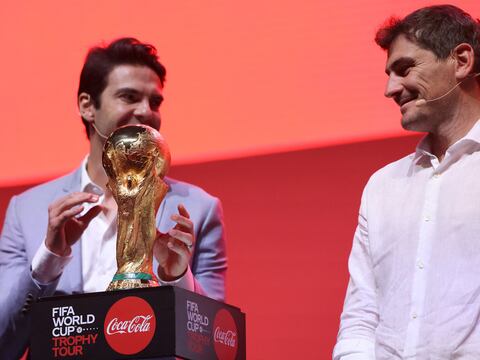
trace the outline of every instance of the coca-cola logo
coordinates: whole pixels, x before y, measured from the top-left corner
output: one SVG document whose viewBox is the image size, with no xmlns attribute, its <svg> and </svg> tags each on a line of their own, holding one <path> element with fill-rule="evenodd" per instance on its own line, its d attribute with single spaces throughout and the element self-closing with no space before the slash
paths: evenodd
<svg viewBox="0 0 480 360">
<path fill-rule="evenodd" d="M 132 319 L 123 321 L 115 317 L 109 322 L 105 331 L 108 335 L 129 333 L 146 332 L 150 332 L 150 319 L 152 319 L 151 315 L 144 316 L 138 315 Z"/>
<path fill-rule="evenodd" d="M 234 331 L 228 330 L 227 331 L 223 330 L 219 327 L 216 327 L 215 330 L 214 334 L 214 338 L 215 342 L 221 343 L 227 346 L 234 348 L 236 345 L 236 334 Z"/>
<path fill-rule="evenodd" d="M 214 332 L 214 348 L 219 360 L 234 360 L 236 356 L 238 348 L 238 331 L 234 320 L 231 314 L 226 309 L 221 309 L 216 314 L 213 326 Z"/>
<path fill-rule="evenodd" d="M 121 354 L 130 355 L 135 354 L 145 349 L 151 341 L 154 335 L 156 326 L 156 320 L 154 312 L 151 306 L 144 299 L 133 296 L 122 298 L 112 305 L 107 314 L 104 323 L 104 333 L 107 342 L 113 350 Z"/>
</svg>

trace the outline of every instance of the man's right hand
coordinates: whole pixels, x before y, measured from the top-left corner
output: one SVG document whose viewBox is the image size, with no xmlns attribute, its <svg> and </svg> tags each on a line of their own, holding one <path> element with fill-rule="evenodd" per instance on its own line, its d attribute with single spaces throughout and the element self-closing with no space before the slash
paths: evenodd
<svg viewBox="0 0 480 360">
<path fill-rule="evenodd" d="M 80 237 L 92 219 L 100 213 L 102 209 L 101 205 L 93 206 L 87 213 L 82 216 L 77 218 L 76 216 L 81 213 L 84 209 L 83 203 L 94 203 L 98 201 L 99 196 L 94 194 L 82 192 L 75 192 L 61 198 L 49 205 L 48 212 L 49 219 L 45 244 L 48 249 L 59 256 L 68 256 L 71 252 L 71 247 Z"/>
</svg>

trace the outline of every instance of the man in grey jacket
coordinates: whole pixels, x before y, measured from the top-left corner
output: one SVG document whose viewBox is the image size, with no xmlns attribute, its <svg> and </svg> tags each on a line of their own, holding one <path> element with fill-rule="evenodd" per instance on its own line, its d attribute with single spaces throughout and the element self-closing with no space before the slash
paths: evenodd
<svg viewBox="0 0 480 360">
<path fill-rule="evenodd" d="M 90 50 L 81 73 L 78 95 L 78 106 L 90 143 L 90 151 L 80 167 L 70 174 L 34 188 L 12 198 L 8 207 L 0 242 L 0 281 L 3 290 L 0 295 L 0 359 L 16 359 L 26 350 L 30 333 L 30 310 L 32 302 L 39 297 L 97 291 L 104 291 L 116 271 L 115 248 L 117 207 L 112 195 L 106 187 L 107 178 L 101 162 L 103 146 L 106 136 L 120 126 L 130 124 L 148 125 L 158 130 L 160 126 L 160 106 L 163 100 L 162 92 L 165 80 L 165 68 L 158 60 L 155 47 L 132 38 L 122 38 L 104 47 L 95 47 Z M 224 301 L 224 284 L 227 265 L 221 207 L 220 201 L 198 187 L 166 178 L 169 190 L 157 213 L 157 228 L 159 232 L 154 249 L 154 267 L 161 284 L 176 285 Z"/>
</svg>

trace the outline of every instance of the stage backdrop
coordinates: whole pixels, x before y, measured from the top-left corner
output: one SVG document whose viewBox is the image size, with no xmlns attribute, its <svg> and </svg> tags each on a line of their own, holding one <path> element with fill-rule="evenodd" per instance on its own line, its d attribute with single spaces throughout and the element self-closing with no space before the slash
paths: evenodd
<svg viewBox="0 0 480 360">
<path fill-rule="evenodd" d="M 123 36 L 133 36 L 156 45 L 167 69 L 166 100 L 162 107 L 163 131 L 172 149 L 174 164 L 172 175 L 200 184 L 224 200 L 229 254 L 228 301 L 241 307 L 247 312 L 248 359 L 329 358 L 334 343 L 347 280 L 347 259 L 355 226 L 361 190 L 372 171 L 412 150 L 419 136 L 410 137 L 400 130 L 398 107 L 390 100 L 383 98 L 386 76 L 384 72 L 385 53 L 373 43 L 374 32 L 389 15 L 404 15 L 416 8 L 434 2 L 383 0 L 347 1 L 292 0 L 198 1 L 55 0 L 4 2 L 0 15 L 0 40 L 3 46 L 0 61 L 0 114 L 2 121 L 0 188 L 0 215 L 11 195 L 29 186 L 69 171 L 78 165 L 87 152 L 88 145 L 76 106 L 76 90 L 81 66 L 88 47 Z M 451 1 L 480 17 L 479 1 Z"/>
<path fill-rule="evenodd" d="M 0 14 L 0 39 L 2 46 L 0 61 L 0 115 L 2 125 L 0 185 L 23 183 L 55 176 L 76 166 L 87 152 L 87 143 L 76 106 L 76 93 L 81 66 L 88 47 L 123 36 L 133 36 L 156 45 L 168 71 L 165 92 L 166 101 L 162 107 L 162 131 L 171 145 L 174 163 L 179 164 L 315 147 L 401 134 L 397 105 L 382 96 L 386 79 L 384 72 L 385 53 L 376 46 L 373 40 L 376 29 L 392 14 L 401 15 L 433 1 L 351 0 L 297 0 L 192 1 L 145 0 L 139 3 L 125 0 L 46 0 L 4 1 Z M 480 17 L 480 1 L 452 1 Z"/>
</svg>

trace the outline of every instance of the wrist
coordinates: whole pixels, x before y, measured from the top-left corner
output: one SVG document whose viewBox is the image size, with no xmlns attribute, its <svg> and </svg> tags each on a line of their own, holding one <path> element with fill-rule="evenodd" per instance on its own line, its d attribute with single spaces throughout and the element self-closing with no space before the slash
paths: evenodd
<svg viewBox="0 0 480 360">
<path fill-rule="evenodd" d="M 65 244 L 62 246 L 60 246 L 51 241 L 50 242 L 48 238 L 45 241 L 45 245 L 48 250 L 56 255 L 61 256 L 63 257 L 68 256 L 71 254 L 71 247 Z"/>
<path fill-rule="evenodd" d="M 165 272 L 161 266 L 159 266 L 158 269 L 158 275 L 161 281 L 166 282 L 173 282 L 178 280 L 182 278 L 186 273 L 188 269 L 188 265 L 179 275 L 171 274 L 169 274 Z"/>
</svg>

